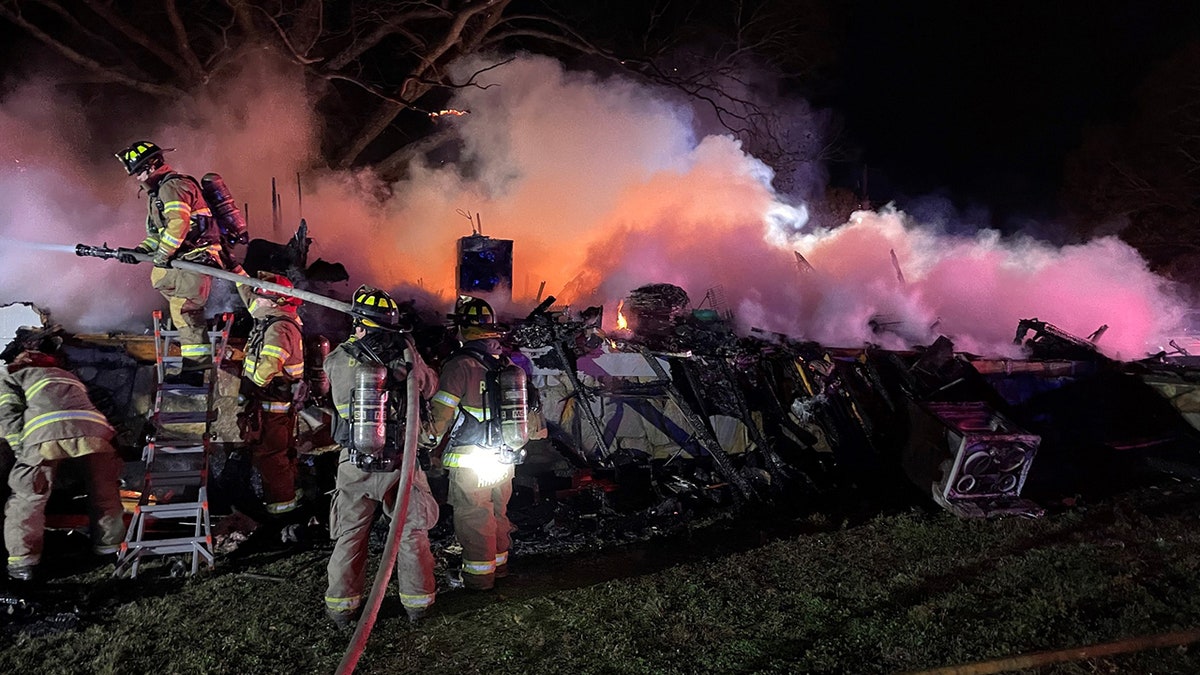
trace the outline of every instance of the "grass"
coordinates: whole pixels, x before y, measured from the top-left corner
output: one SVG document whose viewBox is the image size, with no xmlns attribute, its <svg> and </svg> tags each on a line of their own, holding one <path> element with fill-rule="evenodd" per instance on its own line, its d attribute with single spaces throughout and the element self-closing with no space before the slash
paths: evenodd
<svg viewBox="0 0 1200 675">
<path fill-rule="evenodd" d="M 413 627 L 406 622 L 394 596 L 387 600 L 357 672 L 564 673 L 888 673 L 944 666 L 1097 643 L 1200 626 L 1200 484 L 1167 480 L 1093 503 L 1054 508 L 1042 519 L 961 520 L 941 511 L 914 509 L 839 526 L 818 512 L 787 524 L 796 534 L 760 537 L 761 517 L 721 521 L 657 542 L 561 555 L 517 556 L 513 572 L 493 593 L 443 592 L 430 619 Z M 162 578 L 151 565 L 140 580 L 111 580 L 102 569 L 52 579 L 41 592 L 42 619 L 9 618 L 0 651 L 0 673 L 334 673 L 351 634 L 335 630 L 321 613 L 328 549 L 260 553 L 238 561 L 221 561 L 216 572 L 191 579 Z M 1200 651 L 1179 646 L 1062 664 L 1036 671 L 1046 673 L 1200 673 Z M 78 618 L 75 628 L 56 628 L 43 619 L 55 611 Z"/>
</svg>

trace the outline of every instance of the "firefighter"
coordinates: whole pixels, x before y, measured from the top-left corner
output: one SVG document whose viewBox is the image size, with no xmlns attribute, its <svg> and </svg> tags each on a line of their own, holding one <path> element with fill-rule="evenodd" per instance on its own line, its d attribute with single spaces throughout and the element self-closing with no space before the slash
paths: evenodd
<svg viewBox="0 0 1200 675">
<path fill-rule="evenodd" d="M 244 407 L 238 418 L 243 442 L 250 451 L 252 465 L 261 475 L 266 514 L 270 517 L 289 513 L 297 509 L 295 433 L 296 423 L 296 388 L 303 382 L 304 358 L 301 321 L 297 314 L 301 300 L 292 296 L 239 283 L 236 288 L 255 322 L 246 344 L 239 398 Z M 293 284 L 285 276 L 259 270 L 258 279 L 291 288 Z M 234 271 L 245 274 L 240 265 Z"/>
<path fill-rule="evenodd" d="M 211 366 L 212 348 L 207 335 L 205 308 L 211 289 L 211 278 L 206 275 L 171 268 L 171 261 L 180 260 L 220 268 L 222 248 L 219 228 L 195 178 L 174 172 L 163 160 L 164 149 L 149 141 L 138 141 L 116 154 L 128 172 L 148 191 L 147 237 L 133 250 L 154 256 L 151 283 L 168 301 L 171 318 L 180 334 L 181 355 L 183 359 L 182 371 L 173 378 L 193 385 L 202 383 L 205 370 Z M 134 264 L 138 262 L 131 254 L 117 256 L 121 262 Z"/>
<path fill-rule="evenodd" d="M 325 595 L 326 613 L 340 628 L 350 625 L 359 615 L 364 589 L 369 536 L 375 512 L 380 506 L 390 518 L 396 509 L 402 447 L 403 437 L 391 424 L 386 433 L 393 441 L 378 457 L 355 449 L 354 439 L 365 432 L 373 437 L 373 429 L 355 428 L 361 421 L 382 420 L 372 415 L 359 414 L 358 401 L 371 397 L 377 401 L 384 392 L 391 403 L 388 420 L 403 419 L 406 377 L 415 377 L 420 398 L 427 399 L 437 390 L 436 374 L 421 359 L 410 341 L 396 331 L 399 325 L 399 308 L 387 292 L 362 286 L 353 294 L 352 309 L 355 314 L 353 335 L 331 352 L 324 362 L 334 406 L 333 437 L 341 447 L 334 492 L 330 509 L 330 537 L 336 542 L 328 566 L 328 587 Z M 438 522 L 438 505 L 431 492 L 424 471 L 414 470 L 405 522 L 400 537 L 396 566 L 401 602 L 411 622 L 422 618 L 435 599 L 434 562 L 427 531 Z M 367 378 L 357 376 L 383 366 L 386 371 L 381 391 L 362 391 L 360 382 Z M 402 359 L 405 346 L 414 359 L 411 366 Z"/>
<path fill-rule="evenodd" d="M 0 429 L 16 455 L 16 462 L 8 478 L 11 494 L 5 504 L 4 540 L 8 553 L 8 577 L 27 582 L 33 579 L 43 551 L 45 512 L 57 468 L 64 459 L 85 462 L 94 551 L 99 555 L 115 554 L 126 534 L 119 488 L 121 462 L 110 442 L 116 433 L 105 417 L 90 401 L 84 385 L 76 376 L 64 369 L 52 346 L 44 340 L 35 348 L 30 346 L 6 351 L 6 355 L 15 351 L 0 379 Z"/>
<path fill-rule="evenodd" d="M 439 390 L 433 398 L 431 435 L 422 441 L 428 447 L 436 447 L 448 431 L 451 435 L 441 461 L 449 473 L 448 503 L 452 506 L 455 533 L 462 550 L 461 582 L 468 590 L 492 590 L 496 578 L 507 577 L 511 527 L 507 514 L 507 505 L 512 493 L 513 464 L 500 462 L 495 448 L 486 446 L 484 391 L 488 369 L 474 352 L 506 366 L 512 362 L 503 355 L 499 339 L 502 333 L 491 307 L 485 300 L 463 296 L 454 315 L 462 345 L 444 364 L 439 377 Z"/>
</svg>

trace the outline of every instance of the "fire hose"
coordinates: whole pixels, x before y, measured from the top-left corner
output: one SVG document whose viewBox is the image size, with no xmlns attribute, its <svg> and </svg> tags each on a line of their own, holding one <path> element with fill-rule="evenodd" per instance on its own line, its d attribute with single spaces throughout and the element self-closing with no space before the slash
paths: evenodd
<svg viewBox="0 0 1200 675">
<path fill-rule="evenodd" d="M 416 466 L 417 435 L 419 426 L 417 384 L 410 367 L 409 375 L 406 379 L 406 397 L 405 440 L 392 524 L 375 580 L 352 639 L 345 652 L 337 670 L 338 675 L 348 675 L 353 672 L 365 648 L 392 574 L 399 547 L 398 543 L 406 520 L 413 477 Z M 415 365 L 414 350 L 411 345 L 405 349 L 404 356 L 406 362 Z"/>
<path fill-rule="evenodd" d="M 353 672 L 365 648 L 391 578 L 398 552 L 400 535 L 406 522 L 416 461 L 417 438 L 419 424 L 417 383 L 411 375 L 406 378 L 406 397 L 405 440 L 391 528 L 375 580 L 350 643 L 347 648 L 336 672 L 340 675 L 347 675 Z M 313 293 L 241 275 L 221 269 L 185 261 L 171 261 L 171 267 L 214 277 L 294 297 L 349 314 L 353 314 L 350 304 Z M 153 262 L 152 256 L 125 248 L 112 249 L 106 246 L 92 246 L 78 244 L 75 251 L 78 256 L 114 259 L 125 254 L 131 255 L 140 262 Z M 410 344 L 404 351 L 404 360 L 410 364 L 416 363 L 415 348 Z"/>
<path fill-rule="evenodd" d="M 293 297 L 349 314 L 353 314 L 350 303 L 343 302 L 314 293 L 242 275 L 219 268 L 180 260 L 173 260 L 169 263 L 171 268 L 197 273 Z M 141 262 L 153 262 L 153 256 L 127 248 L 110 248 L 105 245 L 97 246 L 78 244 L 75 249 L 76 256 L 93 257 L 104 259 L 115 259 L 124 255 L 129 255 Z"/>
</svg>

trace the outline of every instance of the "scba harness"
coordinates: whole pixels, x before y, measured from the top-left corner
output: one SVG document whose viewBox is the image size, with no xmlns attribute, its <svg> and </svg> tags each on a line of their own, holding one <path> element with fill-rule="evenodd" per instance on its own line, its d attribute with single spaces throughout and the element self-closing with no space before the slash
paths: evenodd
<svg viewBox="0 0 1200 675">
<path fill-rule="evenodd" d="M 404 389 L 391 377 L 388 366 L 366 346 L 361 343 L 354 343 L 352 355 L 358 362 L 354 367 L 350 409 L 350 426 L 347 446 L 350 462 L 361 470 L 368 472 L 383 472 L 397 470 L 402 459 L 406 426 L 405 418 L 406 398 Z"/>
<path fill-rule="evenodd" d="M 483 389 L 483 420 L 477 417 L 459 403 L 459 417 L 452 432 L 452 445 L 476 445 L 495 450 L 502 464 L 521 464 L 528 454 L 524 447 L 529 439 L 528 421 L 530 409 L 527 378 L 524 370 L 508 360 L 471 347 L 465 347 L 456 353 L 473 359 L 483 365 L 486 371 Z"/>
<path fill-rule="evenodd" d="M 228 188 L 219 174 L 207 172 L 199 182 L 192 176 L 170 171 L 153 189 L 148 191 L 148 196 L 155 208 L 161 222 L 166 223 L 165 204 L 158 194 L 163 185 L 172 180 L 185 180 L 195 185 L 210 213 L 208 216 L 193 214 L 185 242 L 195 248 L 202 249 L 213 244 L 220 244 L 222 260 L 228 267 L 233 260 L 231 251 L 235 245 L 247 243 L 249 239 L 246 219 L 238 208 Z"/>
</svg>

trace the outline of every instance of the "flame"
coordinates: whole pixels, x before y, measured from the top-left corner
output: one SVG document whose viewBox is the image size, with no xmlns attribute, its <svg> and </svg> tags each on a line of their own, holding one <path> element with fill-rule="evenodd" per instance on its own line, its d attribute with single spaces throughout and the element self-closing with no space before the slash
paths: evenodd
<svg viewBox="0 0 1200 675">
<path fill-rule="evenodd" d="M 469 110 L 446 109 L 434 112 L 429 112 L 428 115 L 431 120 L 435 122 L 441 117 L 452 116 L 461 116 L 469 114 Z"/>
<path fill-rule="evenodd" d="M 124 513 L 136 513 L 142 496 L 142 492 L 131 490 L 123 490 L 119 491 Z M 152 504 L 157 503 L 157 497 L 154 495 L 149 495 L 147 498 L 148 503 Z"/>
<path fill-rule="evenodd" d="M 617 315 L 616 324 L 617 329 L 622 330 L 628 330 L 628 322 L 622 311 L 623 303 L 623 299 L 619 301 L 616 311 Z"/>
</svg>

